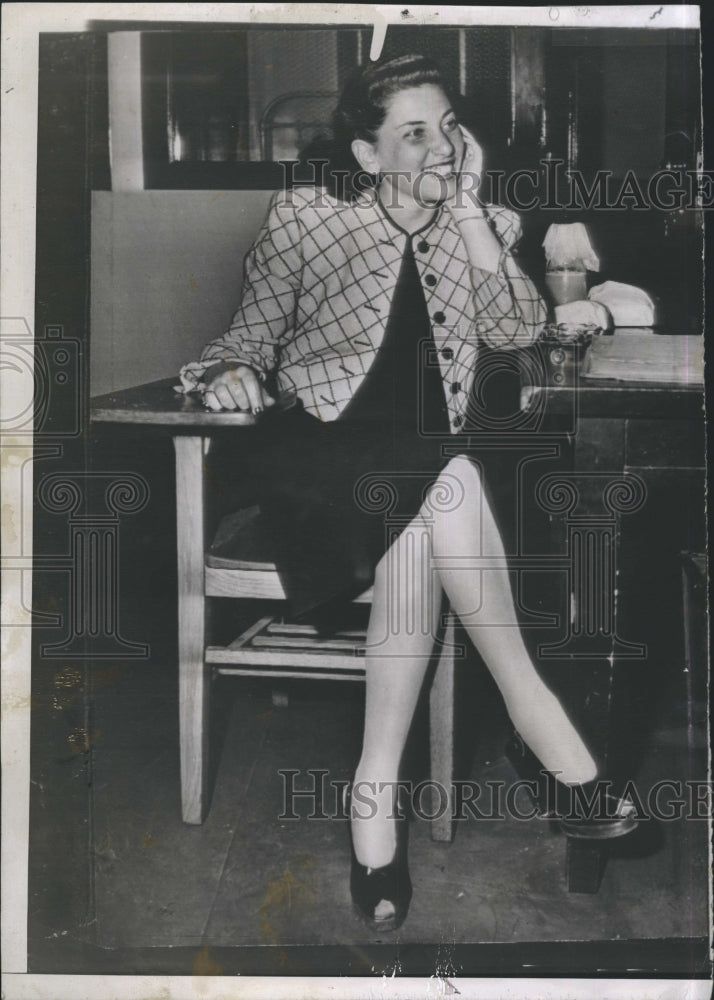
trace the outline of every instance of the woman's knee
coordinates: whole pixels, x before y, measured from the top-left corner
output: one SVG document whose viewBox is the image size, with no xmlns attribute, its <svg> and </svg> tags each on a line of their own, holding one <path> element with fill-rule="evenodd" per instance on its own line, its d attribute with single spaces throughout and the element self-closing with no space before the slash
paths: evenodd
<svg viewBox="0 0 714 1000">
<path fill-rule="evenodd" d="M 463 455 L 457 455 L 450 460 L 429 489 L 423 509 L 424 519 L 433 525 L 450 520 L 450 515 L 456 515 L 474 511 L 480 502 L 482 494 L 482 483 L 479 469 L 470 459 Z"/>
<path fill-rule="evenodd" d="M 464 490 L 469 490 L 475 488 L 481 490 L 482 484 L 480 467 L 471 459 L 467 455 L 460 454 L 451 458 L 444 468 L 443 473 L 458 480 L 461 484 Z"/>
</svg>

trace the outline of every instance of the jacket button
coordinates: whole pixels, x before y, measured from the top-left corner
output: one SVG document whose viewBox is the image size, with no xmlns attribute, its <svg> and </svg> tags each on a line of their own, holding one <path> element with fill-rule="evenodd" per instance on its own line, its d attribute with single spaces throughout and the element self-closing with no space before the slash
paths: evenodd
<svg viewBox="0 0 714 1000">
<path fill-rule="evenodd" d="M 428 243 L 424 240 L 420 240 L 417 246 L 417 250 L 422 253 L 426 253 L 430 248 Z"/>
<path fill-rule="evenodd" d="M 457 415 L 453 420 L 453 424 L 455 427 L 459 427 L 463 424 L 464 418 L 462 415 Z"/>
<path fill-rule="evenodd" d="M 442 357 L 446 360 L 451 360 L 453 357 L 453 349 L 446 347 L 441 352 Z"/>
<path fill-rule="evenodd" d="M 433 320 L 438 324 L 443 324 L 446 318 L 444 313 L 442 311 L 438 311 L 433 314 Z"/>
<path fill-rule="evenodd" d="M 437 284 L 437 280 L 436 276 L 432 274 L 427 274 L 424 280 L 426 284 L 433 287 Z"/>
<path fill-rule="evenodd" d="M 452 382 L 451 389 L 452 394 L 456 394 L 461 391 L 461 383 L 457 381 L 453 383 Z"/>
</svg>

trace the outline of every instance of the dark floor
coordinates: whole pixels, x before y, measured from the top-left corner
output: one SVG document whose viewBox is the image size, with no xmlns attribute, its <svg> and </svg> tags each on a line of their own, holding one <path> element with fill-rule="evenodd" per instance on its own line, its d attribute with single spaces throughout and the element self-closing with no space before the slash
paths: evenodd
<svg viewBox="0 0 714 1000">
<path fill-rule="evenodd" d="M 293 685 L 287 708 L 273 708 L 269 685 L 257 681 L 219 679 L 216 689 L 216 771 L 211 810 L 202 827 L 185 826 L 180 820 L 175 664 L 153 661 L 117 666 L 95 665 L 92 678 L 92 729 L 95 734 L 90 795 L 91 918 L 81 928 L 67 926 L 61 914 L 34 916 L 50 941 L 68 935 L 105 950 L 187 948 L 204 957 L 212 950 L 275 946 L 278 973 L 285 948 L 298 945 L 368 947 L 379 940 L 352 912 L 348 893 L 349 839 L 345 821 L 306 819 L 311 804 L 296 802 L 297 820 L 281 820 L 284 769 L 296 769 L 295 788 L 309 785 L 308 769 L 327 769 L 327 780 L 348 780 L 359 751 L 363 688 L 354 684 Z M 453 844 L 432 843 L 428 821 L 411 821 L 409 855 L 415 893 L 407 921 L 386 943 L 443 945 L 586 942 L 686 941 L 707 936 L 707 830 L 704 821 L 647 822 L 633 835 L 613 845 L 597 895 L 568 893 L 565 878 L 565 840 L 546 820 L 460 821 Z M 655 730 L 637 786 L 643 798 L 657 777 L 690 778 L 684 724 L 675 714 Z M 507 720 L 499 719 L 474 757 L 471 779 L 514 777 L 498 748 L 507 733 Z M 323 811 L 336 811 L 335 799 L 328 786 Z"/>
</svg>

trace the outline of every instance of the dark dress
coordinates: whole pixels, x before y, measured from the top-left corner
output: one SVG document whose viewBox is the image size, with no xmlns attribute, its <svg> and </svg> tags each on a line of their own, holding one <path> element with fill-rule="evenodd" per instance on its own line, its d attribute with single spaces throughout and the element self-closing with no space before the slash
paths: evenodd
<svg viewBox="0 0 714 1000">
<path fill-rule="evenodd" d="M 446 462 L 441 445 L 452 439 L 430 320 L 412 248 L 413 233 L 407 240 L 383 341 L 373 364 L 352 400 L 336 421 L 322 422 L 298 406 L 287 412 L 267 410 L 259 425 L 246 435 L 246 452 L 234 460 L 224 451 L 212 478 L 219 484 L 224 507 L 236 509 L 250 500 L 244 487 L 254 490 L 264 526 L 293 615 L 327 619 L 373 583 L 375 567 L 394 539 L 419 510 L 426 491 Z M 227 542 L 218 554 L 231 556 L 231 542 Z"/>
</svg>

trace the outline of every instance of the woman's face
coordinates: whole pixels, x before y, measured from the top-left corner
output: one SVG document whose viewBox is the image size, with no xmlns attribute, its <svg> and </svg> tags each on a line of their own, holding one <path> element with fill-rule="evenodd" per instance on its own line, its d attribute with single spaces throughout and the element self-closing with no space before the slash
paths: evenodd
<svg viewBox="0 0 714 1000">
<path fill-rule="evenodd" d="M 383 175 L 383 184 L 391 187 L 394 200 L 398 196 L 429 206 L 436 205 L 454 193 L 458 173 L 461 167 L 465 146 L 456 116 L 446 95 L 440 86 L 433 84 L 425 84 L 396 93 L 390 100 L 385 119 L 378 131 L 376 143 L 370 144 L 377 172 Z"/>
</svg>

